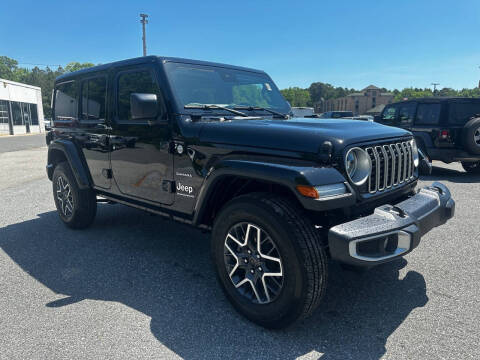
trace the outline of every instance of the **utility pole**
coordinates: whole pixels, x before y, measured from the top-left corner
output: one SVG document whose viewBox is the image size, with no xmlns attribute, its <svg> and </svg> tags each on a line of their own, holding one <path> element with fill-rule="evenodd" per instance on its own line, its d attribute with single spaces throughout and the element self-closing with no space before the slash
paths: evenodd
<svg viewBox="0 0 480 360">
<path fill-rule="evenodd" d="M 148 20 L 145 19 L 148 17 L 148 14 L 140 14 L 141 19 L 142 18 L 140 21 L 142 24 L 142 28 L 143 34 L 142 38 L 143 42 L 143 56 L 145 56 L 147 55 L 146 42 L 146 29 L 145 25 L 148 24 Z"/>
<path fill-rule="evenodd" d="M 436 92 L 436 86 L 441 84 L 437 83 L 431 83 L 431 86 L 432 84 L 434 88 L 433 93 L 435 96 Z"/>
</svg>

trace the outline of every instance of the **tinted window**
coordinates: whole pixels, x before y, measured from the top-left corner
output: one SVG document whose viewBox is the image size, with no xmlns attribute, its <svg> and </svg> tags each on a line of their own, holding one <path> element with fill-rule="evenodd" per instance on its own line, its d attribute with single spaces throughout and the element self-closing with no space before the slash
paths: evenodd
<svg viewBox="0 0 480 360">
<path fill-rule="evenodd" d="M 0 124 L 8 124 L 9 116 L 9 106 L 8 101 L 4 100 L 0 100 Z"/>
<path fill-rule="evenodd" d="M 31 120 L 32 125 L 38 125 L 38 117 L 37 104 L 29 104 L 30 108 Z"/>
<path fill-rule="evenodd" d="M 477 114 L 480 114 L 480 103 L 476 102 L 477 103 L 451 103 L 449 107 L 449 122 L 457 124 L 462 125 L 469 121 L 471 117 Z"/>
<path fill-rule="evenodd" d="M 441 105 L 437 103 L 438 104 L 419 104 L 417 110 L 416 119 L 416 123 L 418 124 L 431 125 L 435 125 L 439 123 Z"/>
<path fill-rule="evenodd" d="M 13 119 L 13 125 L 23 125 L 23 118 L 22 114 L 21 103 L 19 102 L 11 102 Z"/>
<path fill-rule="evenodd" d="M 72 120 L 77 118 L 78 107 L 77 98 L 77 94 L 75 82 L 71 81 L 57 85 L 55 95 L 55 120 Z"/>
<path fill-rule="evenodd" d="M 410 103 L 406 104 L 402 104 L 399 108 L 399 124 L 400 126 L 404 126 L 412 124 L 415 113 L 416 105 L 415 103 Z"/>
<path fill-rule="evenodd" d="M 143 70 L 141 71 L 134 71 L 121 74 L 118 78 L 118 118 L 122 120 L 131 120 L 132 118 L 130 108 L 130 95 L 133 93 L 159 94 L 159 88 L 151 72 L 147 70 Z"/>
<path fill-rule="evenodd" d="M 394 106 L 388 106 L 390 107 L 386 107 L 383 112 L 381 118 L 381 122 L 387 124 L 394 124 L 396 120 L 396 116 L 397 108 Z"/>
<path fill-rule="evenodd" d="M 106 78 L 102 77 L 98 77 L 100 78 L 89 79 L 82 82 L 82 107 L 81 120 L 94 120 L 105 121 L 106 90 Z"/>
<path fill-rule="evenodd" d="M 30 111 L 30 107 L 28 103 L 21 103 L 22 112 L 23 116 L 23 124 L 31 124 Z"/>
</svg>

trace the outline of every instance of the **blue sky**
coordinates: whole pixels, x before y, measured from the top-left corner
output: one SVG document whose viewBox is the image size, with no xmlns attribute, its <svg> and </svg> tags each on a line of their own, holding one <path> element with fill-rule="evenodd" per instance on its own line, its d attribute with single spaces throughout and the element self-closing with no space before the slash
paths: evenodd
<svg viewBox="0 0 480 360">
<path fill-rule="evenodd" d="M 65 64 L 72 61 L 103 63 L 142 55 L 141 28 L 138 13 L 145 12 L 150 15 L 147 31 L 148 54 L 174 56 L 221 62 L 262 69 L 269 73 L 281 89 L 290 86 L 308 87 L 314 81 L 328 82 L 336 86 L 362 88 L 370 84 L 388 88 L 429 87 L 432 82 L 441 83 L 440 87 L 469 88 L 477 86 L 480 75 L 480 0 L 434 1 L 407 0 L 399 1 L 321 1 L 317 0 L 301 1 L 265 0 L 219 1 L 139 1 L 29 1 L 15 0 L 3 5 L 0 14 L 0 54 L 17 59 L 20 63 Z"/>
</svg>

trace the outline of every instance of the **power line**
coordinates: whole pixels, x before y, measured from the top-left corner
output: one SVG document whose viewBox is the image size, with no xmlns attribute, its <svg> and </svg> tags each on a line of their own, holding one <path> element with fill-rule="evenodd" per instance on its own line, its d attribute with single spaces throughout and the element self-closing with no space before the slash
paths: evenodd
<svg viewBox="0 0 480 360">
<path fill-rule="evenodd" d="M 148 20 L 145 19 L 148 17 L 148 14 L 143 14 L 143 13 L 139 15 L 142 19 L 140 21 L 142 24 L 142 28 L 143 34 L 142 38 L 143 42 L 143 56 L 145 56 L 147 55 L 146 42 L 146 29 L 145 25 L 148 24 Z"/>
<path fill-rule="evenodd" d="M 29 63 L 18 63 L 18 65 L 27 65 L 44 66 L 55 66 L 59 67 L 62 65 L 58 64 L 45 64 Z"/>
<path fill-rule="evenodd" d="M 437 83 L 431 83 L 431 86 L 432 84 L 434 88 L 433 92 L 435 95 L 436 91 L 436 87 L 441 84 Z"/>
</svg>

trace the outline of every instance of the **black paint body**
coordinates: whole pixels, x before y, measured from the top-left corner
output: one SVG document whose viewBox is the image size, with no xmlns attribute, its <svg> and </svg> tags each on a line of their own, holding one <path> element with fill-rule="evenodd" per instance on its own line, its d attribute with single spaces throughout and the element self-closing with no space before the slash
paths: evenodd
<svg viewBox="0 0 480 360">
<path fill-rule="evenodd" d="M 414 181 L 374 196 L 363 193 L 346 179 L 343 160 L 347 149 L 359 145 L 411 139 L 412 134 L 405 130 L 365 121 L 297 118 L 280 120 L 268 115 L 255 119 L 237 119 L 226 121 L 190 120 L 195 116 L 205 114 L 204 110 L 178 108 L 164 70 L 164 64 L 170 62 L 197 64 L 242 70 L 265 74 L 261 71 L 198 61 L 150 56 L 100 66 L 61 76 L 56 81 L 56 85 L 74 80 L 79 88 L 81 80 L 100 75 L 107 77 L 107 97 L 105 123 L 83 122 L 75 119 L 55 121 L 54 128 L 47 136 L 49 147 L 48 172 L 50 179 L 55 163 L 66 159 L 71 165 L 80 187 L 93 187 L 98 194 L 121 203 L 164 214 L 195 225 L 209 227 L 218 208 L 211 210 L 223 201 L 222 193 L 239 194 L 247 183 L 241 179 L 252 181 L 264 191 L 274 189 L 294 198 L 315 217 L 328 218 L 332 225 L 352 218 L 362 212 L 371 212 L 375 206 L 410 195 L 416 184 L 417 172 Z M 139 68 L 151 71 L 158 83 L 158 97 L 162 107 L 161 115 L 148 121 L 122 120 L 117 111 L 116 80 L 120 73 L 128 72 Z M 297 185 L 326 185 L 340 182 L 346 184 L 350 191 L 349 196 L 329 201 L 314 200 L 300 195 L 296 189 Z M 322 143 L 330 141 L 332 152 L 329 156 L 322 153 Z M 335 210 L 336 220 L 326 214 L 327 210 Z M 216 110 L 210 110 L 209 114 L 216 115 Z M 238 193 L 231 189 L 239 186 Z"/>
<path fill-rule="evenodd" d="M 465 162 L 480 162 L 480 155 L 470 152 L 464 143 L 465 131 L 465 125 L 471 118 L 480 116 L 480 99 L 476 98 L 444 97 L 432 97 L 430 98 L 421 98 L 398 102 L 386 106 L 376 121 L 391 126 L 397 126 L 412 132 L 421 150 L 432 160 L 438 160 L 448 163 L 460 161 Z M 422 108 L 435 106 L 438 108 L 428 122 L 422 121 L 420 114 Z M 441 137 L 442 131 L 447 131 L 449 135 L 445 138 Z M 394 112 L 394 116 L 389 117 L 385 116 L 390 112 Z M 405 114 L 402 119 L 402 112 Z"/>
</svg>

